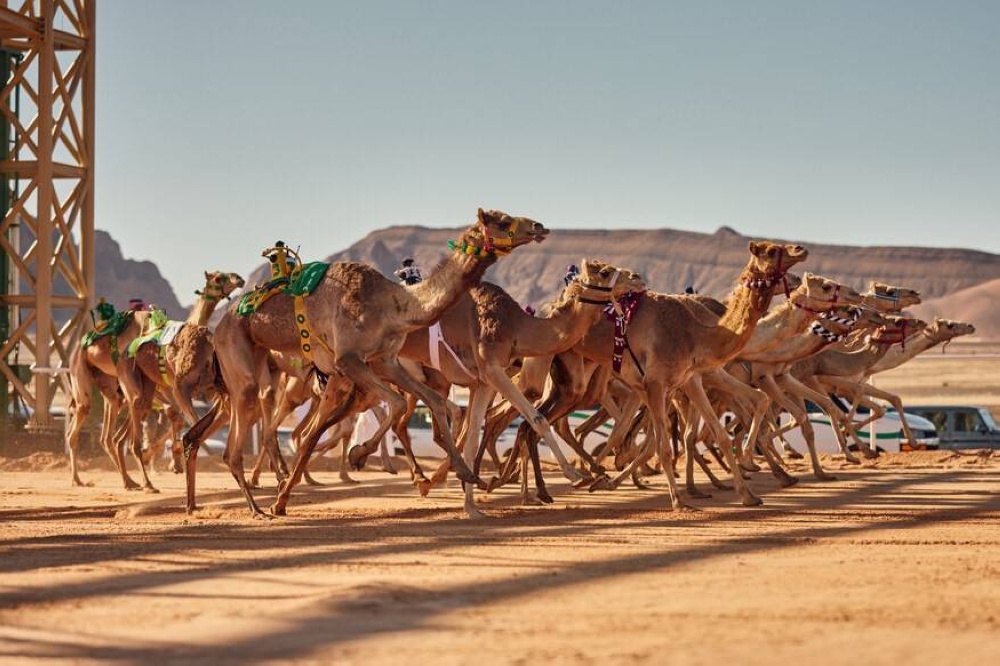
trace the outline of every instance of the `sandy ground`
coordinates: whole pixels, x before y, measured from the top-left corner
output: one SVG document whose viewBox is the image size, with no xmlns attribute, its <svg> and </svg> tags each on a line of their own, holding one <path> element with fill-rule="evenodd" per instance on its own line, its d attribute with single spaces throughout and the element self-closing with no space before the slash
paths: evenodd
<svg viewBox="0 0 1000 666">
<path fill-rule="evenodd" d="M 330 471 L 316 475 L 332 485 L 298 491 L 284 520 L 252 521 L 228 474 L 213 470 L 199 474 L 202 509 L 191 517 L 182 512 L 182 476 L 156 475 L 161 495 L 125 493 L 112 473 L 92 468 L 84 473 L 94 487 L 69 488 L 65 469 L 0 471 L 0 662 L 237 663 L 266 662 L 492 664 L 602 663 L 881 664 L 1000 663 L 1000 452 L 993 456 L 924 452 L 888 455 L 857 468 L 825 458 L 838 481 L 816 483 L 799 464 L 800 485 L 781 490 L 765 475 L 754 476 L 766 506 L 753 510 L 737 506 L 730 491 L 693 502 L 697 511 L 669 512 L 663 479 L 652 479 L 654 489 L 589 494 L 553 480 L 556 506 L 518 507 L 516 491 L 503 489 L 483 500 L 492 519 L 478 523 L 463 519 L 458 485 L 419 499 L 404 478 L 373 471 L 359 474 L 360 486 L 343 486 Z M 275 491 L 257 492 L 266 503 Z"/>
</svg>

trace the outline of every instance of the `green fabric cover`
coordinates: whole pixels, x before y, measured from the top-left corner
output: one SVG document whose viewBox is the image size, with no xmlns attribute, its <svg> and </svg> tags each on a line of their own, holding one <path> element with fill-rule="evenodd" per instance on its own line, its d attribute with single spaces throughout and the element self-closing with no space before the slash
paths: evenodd
<svg viewBox="0 0 1000 666">
<path fill-rule="evenodd" d="M 284 293 L 294 296 L 304 296 L 312 293 L 326 274 L 330 264 L 322 262 L 311 262 L 303 265 L 301 270 L 297 272 L 292 280 L 282 277 L 271 280 L 244 294 L 240 299 L 237 305 L 237 314 L 241 316 L 249 316 L 276 293 Z"/>
</svg>

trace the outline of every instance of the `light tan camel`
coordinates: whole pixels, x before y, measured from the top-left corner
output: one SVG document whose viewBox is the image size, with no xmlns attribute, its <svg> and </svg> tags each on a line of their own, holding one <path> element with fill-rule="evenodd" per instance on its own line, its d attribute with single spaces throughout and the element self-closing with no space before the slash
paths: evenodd
<svg viewBox="0 0 1000 666">
<path fill-rule="evenodd" d="M 133 452 L 139 460 L 143 479 L 143 488 L 150 492 L 157 492 L 149 478 L 141 451 L 143 424 L 152 408 L 153 401 L 158 391 L 165 402 L 175 405 L 191 426 L 199 419 L 193 405 L 193 399 L 196 394 L 213 394 L 217 391 L 214 352 L 211 333 L 207 325 L 218 303 L 244 286 L 244 279 L 236 273 L 205 272 L 206 284 L 187 319 L 172 339 L 166 342 L 153 340 L 142 342 L 132 358 L 127 354 L 120 357 L 118 365 L 118 379 L 128 410 L 129 426 L 128 430 Z"/>
<path fill-rule="evenodd" d="M 117 363 L 119 356 L 123 356 L 128 344 L 142 333 L 150 314 L 146 311 L 135 311 L 128 315 L 129 321 L 123 330 L 116 336 L 99 337 L 92 345 L 76 347 L 71 356 L 69 378 L 70 387 L 65 430 L 65 436 L 70 458 L 71 481 L 74 486 L 92 485 L 81 481 L 78 472 L 78 455 L 79 437 L 91 408 L 94 388 L 98 389 L 104 400 L 100 442 L 120 474 L 125 488 L 131 490 L 142 488 L 128 474 L 124 458 L 123 439 L 125 435 L 124 428 L 116 435 L 115 428 L 116 420 L 123 407 L 117 377 Z"/>
<path fill-rule="evenodd" d="M 498 393 L 514 406 L 539 436 L 543 438 L 559 462 L 567 478 L 577 482 L 582 479 L 565 457 L 549 425 L 509 377 L 507 371 L 518 358 L 547 356 L 567 350 L 576 344 L 602 316 L 603 308 L 626 294 L 645 291 L 645 284 L 637 274 L 596 260 L 582 259 L 580 277 L 565 288 L 560 300 L 547 309 L 546 316 L 538 317 L 528 314 L 500 287 L 485 282 L 473 288 L 442 315 L 440 322 L 443 339 L 455 353 L 433 354 L 428 330 L 415 331 L 408 336 L 400 355 L 427 365 L 434 365 L 432 354 L 438 358 L 437 367 L 452 384 L 470 387 L 469 406 L 462 427 L 465 463 L 471 466 L 476 456 L 486 411 Z M 473 500 L 471 484 L 466 484 L 465 509 L 470 518 L 482 517 Z M 540 488 L 540 499 L 551 503 L 551 497 Z"/>
<path fill-rule="evenodd" d="M 618 483 L 653 455 L 656 445 L 664 469 L 672 469 L 672 454 L 667 427 L 667 405 L 677 391 L 683 392 L 713 430 L 734 470 L 735 465 L 732 440 L 724 430 L 707 397 L 702 382 L 702 375 L 723 366 L 737 356 L 752 336 L 758 322 L 768 309 L 776 286 L 790 267 L 805 260 L 809 252 L 800 246 L 761 241 L 749 243 L 750 259 L 737 280 L 737 286 L 728 300 L 726 313 L 721 318 L 692 298 L 646 293 L 639 301 L 624 338 L 623 364 L 616 374 L 640 394 L 652 420 L 653 436 L 647 438 L 642 451 L 611 484 Z M 596 325 L 576 348 L 586 358 L 606 363 L 614 346 L 615 329 L 609 322 Z M 741 474 L 734 474 L 736 488 L 745 506 L 762 503 L 745 484 Z M 667 478 L 673 508 L 682 507 L 673 474 L 667 473 Z"/>
<path fill-rule="evenodd" d="M 294 354 L 303 350 L 300 331 L 311 327 L 309 352 L 316 370 L 330 379 L 313 422 L 296 454 L 295 467 L 271 508 L 272 514 L 283 515 L 292 488 L 297 484 L 322 431 L 345 416 L 356 390 L 389 405 L 392 422 L 404 412 L 407 401 L 389 386 L 389 382 L 420 396 L 442 426 L 448 451 L 462 480 L 481 483 L 464 464 L 450 437 L 444 400 L 410 377 L 399 365 L 396 356 L 408 333 L 431 324 L 464 292 L 479 281 L 487 269 L 501 256 L 520 246 L 545 239 L 548 230 L 535 220 L 479 209 L 477 222 L 465 230 L 451 252 L 425 280 L 409 288 L 396 284 L 368 265 L 344 261 L 332 264 L 314 291 L 303 302 L 302 320 L 297 325 L 293 298 L 285 293 L 275 295 L 249 316 L 241 317 L 231 308 L 221 319 L 215 333 L 218 359 L 231 402 L 230 430 L 225 457 L 254 517 L 264 517 L 243 477 L 242 448 L 255 413 L 260 413 L 266 440 L 275 427 L 270 423 L 274 399 L 266 355 L 270 349 Z M 361 464 L 365 456 L 374 452 L 389 426 L 387 422 L 368 442 L 352 451 L 352 464 Z M 193 478 L 189 475 L 188 510 L 193 509 Z"/>
</svg>

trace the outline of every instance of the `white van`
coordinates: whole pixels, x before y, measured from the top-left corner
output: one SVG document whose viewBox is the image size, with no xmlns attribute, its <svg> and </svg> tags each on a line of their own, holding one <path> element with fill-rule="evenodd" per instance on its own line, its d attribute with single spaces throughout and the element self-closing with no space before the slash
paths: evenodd
<svg viewBox="0 0 1000 666">
<path fill-rule="evenodd" d="M 900 416 L 896 411 L 890 409 L 885 415 L 858 431 L 859 438 L 868 444 L 874 435 L 877 449 L 881 452 L 890 452 L 907 451 L 912 449 L 899 447 L 904 438 Z M 809 419 L 815 432 L 815 445 L 818 453 L 840 454 L 839 445 L 828 416 L 825 412 L 809 410 Z M 937 449 L 939 444 L 938 433 L 933 423 L 918 415 L 906 412 L 906 419 L 917 445 L 917 449 Z M 807 449 L 801 429 L 796 428 L 785 434 L 785 440 L 799 452 L 805 454 Z M 868 411 L 859 411 L 854 418 L 855 423 L 866 420 L 869 415 Z M 791 420 L 788 414 L 782 414 L 781 423 L 786 424 Z M 848 439 L 848 444 L 853 447 L 852 440 Z"/>
</svg>

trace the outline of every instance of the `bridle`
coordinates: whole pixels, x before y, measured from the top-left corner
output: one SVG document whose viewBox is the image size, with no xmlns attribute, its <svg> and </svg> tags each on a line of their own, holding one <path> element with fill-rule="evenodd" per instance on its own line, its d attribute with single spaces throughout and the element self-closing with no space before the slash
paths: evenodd
<svg viewBox="0 0 1000 666">
<path fill-rule="evenodd" d="M 585 297 L 581 295 L 576 295 L 576 300 L 582 303 L 594 305 L 609 305 L 613 303 L 611 293 L 621 274 L 620 270 L 616 269 L 610 281 L 608 286 L 594 285 L 583 282 L 582 278 L 578 277 L 574 280 L 581 288 L 606 294 L 605 298 L 599 299 Z"/>
<path fill-rule="evenodd" d="M 221 282 L 217 285 L 214 281 L 207 284 L 205 290 L 195 290 L 195 294 L 200 296 L 210 302 L 216 302 L 224 298 L 229 301 L 230 295 L 225 292 L 224 286 L 231 283 L 236 275 L 231 273 L 221 273 Z"/>
<path fill-rule="evenodd" d="M 821 318 L 844 327 L 845 331 L 841 333 L 836 333 L 827 328 L 819 321 L 814 321 L 808 329 L 811 334 L 816 335 L 830 342 L 838 342 L 845 339 L 860 318 L 862 311 L 858 308 L 853 308 L 851 317 L 840 317 L 834 314 L 832 310 L 823 311 L 817 312 L 817 317 Z"/>
<path fill-rule="evenodd" d="M 771 275 L 766 274 L 762 277 L 748 277 L 742 281 L 742 285 L 748 289 L 758 289 L 768 287 L 773 287 L 780 282 L 783 284 L 783 288 L 786 298 L 790 297 L 790 290 L 786 276 L 787 269 L 782 266 L 785 253 L 784 247 L 778 247 L 778 255 L 775 269 Z"/>
<path fill-rule="evenodd" d="M 792 300 L 793 306 L 804 311 L 811 313 L 817 316 L 825 316 L 834 306 L 838 304 L 841 287 L 840 283 L 835 283 L 834 293 L 831 300 L 824 300 L 805 295 L 806 298 L 819 303 L 829 304 L 829 307 L 822 310 L 817 310 L 801 304 Z"/>
<path fill-rule="evenodd" d="M 902 319 L 897 329 L 892 333 L 897 333 L 898 337 L 894 335 L 894 339 L 880 337 L 888 332 L 885 326 L 880 327 L 876 332 L 882 334 L 877 337 L 873 335 L 870 339 L 874 343 L 886 345 L 901 344 L 901 349 L 905 350 L 905 343 L 907 336 L 907 329 L 910 322 L 908 319 Z"/>
<path fill-rule="evenodd" d="M 520 223 L 520 219 L 516 218 L 512 218 L 513 220 L 506 233 L 507 238 L 497 238 L 490 235 L 487 227 L 482 224 L 482 229 L 484 237 L 484 248 L 487 252 L 491 252 L 498 256 L 504 256 L 511 253 L 513 249 L 513 241 Z"/>
</svg>

